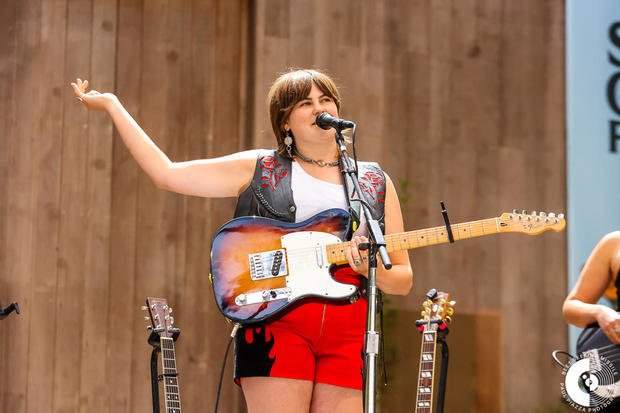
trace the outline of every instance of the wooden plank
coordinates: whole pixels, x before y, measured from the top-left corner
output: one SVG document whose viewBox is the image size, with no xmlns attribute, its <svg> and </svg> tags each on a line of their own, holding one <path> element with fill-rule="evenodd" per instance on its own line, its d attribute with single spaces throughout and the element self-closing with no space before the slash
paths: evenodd
<svg viewBox="0 0 620 413">
<path fill-rule="evenodd" d="M 475 396 L 474 411 L 494 411 L 498 412 L 502 411 L 502 395 L 498 388 L 503 379 L 502 372 L 502 320 L 501 313 L 497 312 L 480 312 L 476 314 L 473 329 L 474 333 L 475 353 Z"/>
<path fill-rule="evenodd" d="M 266 4 L 265 9 L 266 12 L 265 19 L 268 23 L 265 27 L 265 32 L 266 36 L 271 36 L 286 39 L 288 39 L 290 22 L 289 14 L 290 6 L 288 0 L 264 0 Z"/>
<path fill-rule="evenodd" d="M 67 87 L 64 68 L 64 64 L 66 24 L 66 1 L 42 2 L 39 9 L 40 24 L 40 43 L 37 49 L 39 56 L 37 79 L 40 86 L 40 94 L 33 96 L 37 102 L 33 115 L 38 118 L 36 136 L 36 143 L 32 148 L 33 156 L 32 177 L 34 225 L 33 232 L 33 241 L 32 274 L 30 336 L 35 339 L 30 341 L 29 355 L 27 409 L 31 411 L 47 411 L 53 403 L 53 380 L 50 380 L 50 374 L 54 369 L 55 344 L 53 339 L 56 327 L 56 307 L 59 212 L 61 171 L 61 155 L 63 124 L 63 96 L 72 92 Z"/>
<path fill-rule="evenodd" d="M 55 346 L 53 379 L 54 387 L 53 402 L 50 410 L 54 412 L 79 411 L 80 375 L 75 373 L 81 368 L 83 316 L 85 304 L 83 300 L 86 271 L 84 259 L 86 252 L 84 237 L 84 232 L 87 225 L 86 186 L 87 178 L 87 159 L 89 139 L 88 128 L 89 112 L 68 93 L 65 102 L 63 118 L 63 131 L 61 161 L 62 175 L 61 182 L 57 293 L 56 298 L 56 333 L 54 339 Z M 66 31 L 65 79 L 73 80 L 77 77 L 88 78 L 90 74 L 89 57 L 92 21 L 92 5 L 90 0 L 68 2 Z"/>
<path fill-rule="evenodd" d="M 167 108 L 167 89 L 171 86 L 166 83 L 165 71 L 167 66 L 166 55 L 167 48 L 166 37 L 170 29 L 167 23 L 169 8 L 173 6 L 163 0 L 145 2 L 141 4 L 142 21 L 141 34 L 141 67 L 150 69 L 141 71 L 139 91 L 140 123 L 145 131 L 164 152 L 168 153 L 169 138 L 167 134 L 167 124 L 170 120 Z M 168 297 L 166 285 L 166 254 L 164 229 L 165 197 L 170 196 L 157 189 L 145 173 L 139 169 L 137 183 L 136 237 L 135 256 L 135 295 L 132 302 L 141 305 L 147 296 Z M 150 401 L 149 387 L 150 373 L 147 358 L 150 351 L 145 345 L 144 338 L 139 334 L 133 334 L 132 353 L 131 404 L 130 411 L 149 409 Z"/>
<path fill-rule="evenodd" d="M 501 306 L 503 327 L 502 358 L 503 371 L 508 372 L 519 370 L 538 369 L 534 362 L 523 355 L 532 352 L 531 334 L 538 330 L 529 322 L 534 322 L 526 310 L 525 302 L 534 304 L 523 295 L 523 284 L 527 284 L 531 277 L 527 272 L 527 260 L 532 258 L 530 248 L 517 238 L 519 234 L 509 234 L 500 239 L 501 265 L 500 271 L 501 283 Z M 526 167 L 523 152 L 517 149 L 502 148 L 499 153 L 500 164 L 505 165 L 510 164 L 512 168 L 501 168 L 499 178 L 501 182 L 512 182 L 511 186 L 503 186 L 500 190 L 500 202 L 505 205 L 513 205 L 521 200 L 525 192 L 523 176 Z M 526 394 L 531 386 L 526 382 L 531 380 L 527 377 L 515 376 L 501 383 L 501 391 L 504 401 L 504 408 L 521 411 L 534 406 L 529 406 L 536 397 L 535 393 L 526 400 L 518 395 Z M 518 346 L 510 344 L 518 342 Z"/>
<path fill-rule="evenodd" d="M 2 267 L 3 272 L 2 276 L 9 285 L 7 292 L 11 297 L 1 297 L 5 306 L 8 300 L 18 301 L 23 311 L 19 318 L 10 320 L 9 325 L 14 328 L 7 337 L 4 351 L 8 358 L 8 368 L 3 368 L 4 382 L 8 387 L 5 391 L 3 411 L 28 411 L 29 395 L 28 391 L 29 371 L 23 366 L 28 366 L 32 348 L 37 346 L 30 337 L 30 322 L 41 314 L 32 313 L 31 307 L 35 298 L 33 291 L 33 236 L 36 211 L 34 207 L 35 187 L 32 183 L 34 140 L 37 135 L 37 117 L 40 112 L 39 91 L 41 72 L 41 63 L 39 51 L 41 29 L 40 24 L 40 4 L 19 2 L 7 5 L 8 11 L 19 25 L 13 26 L 14 33 L 7 33 L 13 40 L 12 67 L 7 65 L 5 73 L 10 76 L 15 89 L 14 96 L 8 97 L 14 111 L 9 119 L 8 140 L 3 148 L 6 152 L 7 172 L 5 181 L 6 201 L 5 207 L 6 219 L 3 230 L 5 263 Z"/>
<path fill-rule="evenodd" d="M 111 119 L 103 113 L 91 112 L 89 118 L 88 149 L 86 155 L 86 186 L 85 191 L 86 225 L 83 236 L 85 245 L 84 268 L 84 307 L 81 343 L 82 351 L 80 370 L 80 401 L 79 408 L 81 412 L 93 411 L 97 409 L 108 410 L 109 406 L 106 388 L 107 378 L 106 351 L 112 351 L 107 344 L 108 331 L 113 332 L 115 326 L 109 325 L 108 314 L 110 216 L 111 198 L 110 192 L 111 176 L 113 132 Z M 113 90 L 116 47 L 117 7 L 116 0 L 94 0 L 92 10 L 92 26 L 90 70 L 92 84 L 103 91 Z"/>
<path fill-rule="evenodd" d="M 8 205 L 8 192 L 7 187 L 9 180 L 10 147 L 15 138 L 14 132 L 15 102 L 15 85 L 14 78 L 17 61 L 16 51 L 17 1 L 10 1 L 0 2 L 0 114 L 0 130 L 5 138 L 0 139 L 0 303 L 5 306 L 12 300 L 16 298 L 15 282 L 19 276 L 9 273 L 8 254 L 7 245 L 11 243 L 8 238 L 7 227 L 10 219 Z M 16 359 L 10 355 L 10 350 L 15 352 L 15 343 L 11 337 L 18 328 L 15 324 L 23 320 L 6 319 L 0 332 L 0 365 L 6 366 L 0 373 L 0 409 L 3 411 L 18 410 L 20 401 L 9 392 L 5 391 L 12 384 L 14 379 L 10 373 L 13 369 L 12 361 Z M 24 351 L 19 356 L 18 361 L 24 361 Z M 22 333 L 27 332 L 25 328 L 21 328 Z M 22 381 L 26 376 L 21 376 Z"/>
<path fill-rule="evenodd" d="M 288 19 L 287 26 L 289 27 L 287 47 L 288 60 L 288 66 L 304 68 L 312 68 L 314 63 L 314 54 L 323 52 L 324 45 L 315 45 L 313 41 L 313 36 L 315 29 L 314 25 L 315 19 L 315 3 L 302 0 L 291 0 L 288 6 Z"/>
<path fill-rule="evenodd" d="M 359 76 L 356 80 L 360 84 L 356 87 L 350 84 L 347 86 L 360 90 L 358 97 L 367 104 L 357 105 L 353 102 L 345 102 L 345 107 L 356 107 L 355 120 L 360 128 L 360 143 L 364 143 L 363 148 L 367 158 L 379 161 L 396 183 L 402 177 L 395 168 L 393 160 L 383 156 L 384 134 L 387 121 L 386 116 L 391 113 L 387 93 L 393 91 L 386 87 L 386 78 L 392 71 L 386 70 L 383 64 L 386 50 L 385 46 L 384 25 L 386 9 L 381 2 L 366 1 L 362 5 L 361 41 L 359 53 Z M 360 146 L 360 157 L 362 151 Z"/>
<path fill-rule="evenodd" d="M 146 326 L 136 309 L 142 303 L 135 294 L 135 275 L 137 192 L 138 165 L 133 159 L 115 130 L 114 134 L 111 185 L 110 246 L 109 297 L 109 326 L 115 326 L 108 333 L 108 344 L 110 351 L 106 351 L 107 377 L 107 391 L 110 411 L 125 413 L 149 409 L 148 400 L 142 396 L 143 403 L 137 407 L 133 402 L 132 393 L 133 362 L 145 364 L 148 358 L 148 347 L 145 342 L 146 332 L 138 327 Z M 139 102 L 142 65 L 141 57 L 142 0 L 121 0 L 118 4 L 116 76 L 115 92 L 126 109 L 140 122 Z M 148 388 L 143 385 L 140 388 L 142 394 L 148 393 Z M 134 341 L 139 347 L 133 346 Z"/>
<path fill-rule="evenodd" d="M 231 30 L 230 27 L 239 27 L 244 24 L 241 20 L 246 13 L 247 4 L 218 0 L 215 27 L 215 56 L 213 76 L 210 80 L 214 83 L 214 95 L 219 104 L 213 106 L 213 122 L 211 128 L 213 139 L 207 142 L 208 157 L 220 156 L 236 152 L 244 140 L 230 126 L 244 122 L 245 113 L 239 110 L 241 102 L 240 96 L 243 92 L 239 88 L 240 82 L 247 68 L 242 67 L 243 60 L 240 53 L 242 44 L 241 30 Z M 228 333 L 232 327 L 224 321 L 208 291 L 211 287 L 207 283 L 208 267 L 204 266 L 201 270 L 195 267 L 196 275 L 200 280 L 200 297 L 196 297 L 196 301 L 201 306 L 205 324 L 214 326 L 215 331 Z M 219 377 L 213 376 L 212 371 L 220 371 L 222 359 L 229 335 L 220 333 L 203 342 L 203 351 L 206 342 L 206 367 L 208 388 L 213 389 L 209 396 L 210 403 L 215 404 L 215 392 Z M 208 202 L 209 211 L 207 243 L 210 243 L 212 236 L 222 224 L 231 219 L 236 202 L 233 198 L 212 200 Z M 221 411 L 236 411 L 242 399 L 240 389 L 231 382 L 233 362 L 231 353 L 228 360 L 220 405 Z M 229 95 L 224 101 L 219 98 L 224 95 Z M 226 140 L 220 139 L 226 135 Z M 203 245 L 207 249 L 209 244 Z"/>
<path fill-rule="evenodd" d="M 190 290 L 184 287 L 171 303 L 175 309 L 175 322 L 182 332 L 176 346 L 178 363 L 181 380 L 181 398 L 183 408 L 187 411 L 200 410 L 202 406 L 214 406 L 213 390 L 214 386 L 206 383 L 213 371 L 209 369 L 209 350 L 212 335 L 207 318 L 207 306 L 211 298 L 208 291 L 211 287 L 208 283 L 208 257 L 205 253 L 209 240 L 209 204 L 207 200 L 195 197 L 185 197 L 183 224 L 186 229 L 183 235 L 184 255 L 184 272 L 179 274 L 179 281 L 182 286 L 193 286 Z M 215 139 L 212 128 L 214 115 L 213 104 L 216 100 L 214 76 L 216 62 L 219 57 L 215 54 L 216 44 L 215 30 L 217 15 L 217 1 L 194 3 L 192 11 L 188 43 L 190 48 L 187 52 L 189 64 L 185 68 L 182 78 L 192 82 L 192 88 L 188 91 L 187 118 L 183 129 L 187 142 L 183 149 L 182 160 L 202 158 L 208 158 L 207 142 Z M 191 385 L 202 382 L 203 386 Z"/>
</svg>

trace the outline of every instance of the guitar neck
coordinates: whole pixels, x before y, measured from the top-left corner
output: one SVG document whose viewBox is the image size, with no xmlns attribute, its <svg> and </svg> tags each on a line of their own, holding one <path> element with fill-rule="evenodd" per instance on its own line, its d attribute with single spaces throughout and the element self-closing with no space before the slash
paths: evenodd
<svg viewBox="0 0 620 413">
<path fill-rule="evenodd" d="M 445 226 L 424 229 L 395 234 L 385 235 L 387 253 L 429 246 L 450 242 Z M 500 232 L 500 223 L 498 218 L 492 218 L 483 220 L 473 221 L 451 225 L 454 240 L 461 240 L 476 237 L 494 234 Z M 327 250 L 330 263 L 341 265 L 347 262 L 344 250 L 349 247 L 349 242 L 327 245 Z"/>
<path fill-rule="evenodd" d="M 422 339 L 419 371 L 417 391 L 416 406 L 415 413 L 431 413 L 433 402 L 433 380 L 435 364 L 436 342 L 437 324 L 432 324 L 431 327 L 426 327 L 422 335 Z"/>
<path fill-rule="evenodd" d="M 168 337 L 160 337 L 161 351 L 162 365 L 164 380 L 164 388 L 166 413 L 182 413 L 180 399 L 178 381 L 178 373 L 176 367 L 174 344 L 173 339 Z"/>
</svg>

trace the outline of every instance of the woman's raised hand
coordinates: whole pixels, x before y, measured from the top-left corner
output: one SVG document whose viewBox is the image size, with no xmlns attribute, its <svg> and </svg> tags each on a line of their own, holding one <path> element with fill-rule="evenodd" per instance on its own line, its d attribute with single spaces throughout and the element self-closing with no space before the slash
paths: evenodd
<svg viewBox="0 0 620 413">
<path fill-rule="evenodd" d="M 71 83 L 77 98 L 79 100 L 90 110 L 105 110 L 108 104 L 114 100 L 115 96 L 110 93 L 104 93 L 102 94 L 94 90 L 86 92 L 88 85 L 88 80 L 83 81 L 78 78 L 76 83 Z"/>
</svg>

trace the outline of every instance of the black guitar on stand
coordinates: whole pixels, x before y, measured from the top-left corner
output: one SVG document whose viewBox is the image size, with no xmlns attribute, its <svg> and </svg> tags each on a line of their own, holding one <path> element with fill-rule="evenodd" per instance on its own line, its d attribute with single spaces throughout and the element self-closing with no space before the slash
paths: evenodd
<svg viewBox="0 0 620 413">
<path fill-rule="evenodd" d="M 169 307 L 166 299 L 160 298 L 148 297 L 146 301 L 147 306 L 142 308 L 149 311 L 149 316 L 152 326 L 147 327 L 147 330 L 152 331 L 148 342 L 154 347 L 151 360 L 152 387 L 153 395 L 153 409 L 154 413 L 159 413 L 158 381 L 164 381 L 164 389 L 166 413 L 182 413 L 181 408 L 178 379 L 178 373 L 176 367 L 176 359 L 175 355 L 174 342 L 180 333 L 180 329 L 173 327 L 174 319 L 170 314 L 173 309 Z M 156 356 L 157 352 L 161 352 L 161 358 L 162 374 L 157 376 L 157 360 Z"/>
</svg>

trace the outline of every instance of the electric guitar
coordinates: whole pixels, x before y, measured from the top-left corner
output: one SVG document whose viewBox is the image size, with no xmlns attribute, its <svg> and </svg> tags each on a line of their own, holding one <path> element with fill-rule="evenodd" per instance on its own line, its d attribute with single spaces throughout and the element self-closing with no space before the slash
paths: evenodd
<svg viewBox="0 0 620 413">
<path fill-rule="evenodd" d="M 422 319 L 417 321 L 416 324 L 422 333 L 419 372 L 415 413 L 431 413 L 433 410 L 433 381 L 435 366 L 437 334 L 438 330 L 446 328 L 446 322 L 451 322 L 451 317 L 454 312 L 453 307 L 456 303 L 450 300 L 450 294 L 442 292 L 437 292 L 434 288 L 427 293 L 427 299 L 423 304 Z"/>
<path fill-rule="evenodd" d="M 596 400 L 605 400 L 612 399 L 614 404 L 620 402 L 620 345 L 614 344 L 610 340 L 600 327 L 596 323 L 586 327 L 579 337 L 577 343 L 577 353 L 581 356 L 589 359 L 589 373 L 596 377 L 597 386 L 591 392 L 590 397 Z"/>
<path fill-rule="evenodd" d="M 152 325 L 152 333 L 150 340 L 159 336 L 159 343 L 161 350 L 161 361 L 164 384 L 165 408 L 166 413 L 182 413 L 181 408 L 178 379 L 178 373 L 176 369 L 176 362 L 173 336 L 180 333 L 180 329 L 172 327 L 174 319 L 170 314 L 173 309 L 169 307 L 166 299 L 160 298 L 148 297 L 146 301 L 147 305 L 145 309 L 149 311 L 149 314 Z"/>
<path fill-rule="evenodd" d="M 217 305 L 225 317 L 241 324 L 248 324 L 262 321 L 304 298 L 318 298 L 342 301 L 352 299 L 358 292 L 355 286 L 335 281 L 330 274 L 334 266 L 346 264 L 345 250 L 350 242 L 343 242 L 347 229 L 349 214 L 342 209 L 329 209 L 299 223 L 286 223 L 263 217 L 241 217 L 228 222 L 216 234 L 212 242 L 211 257 L 211 279 Z M 517 232 L 534 235 L 549 229 L 560 232 L 566 225 L 563 215 L 527 213 L 503 213 L 500 217 L 451 225 L 454 241 L 505 232 Z M 385 235 L 387 253 L 450 242 L 446 226 L 441 226 L 408 232 Z"/>
</svg>

